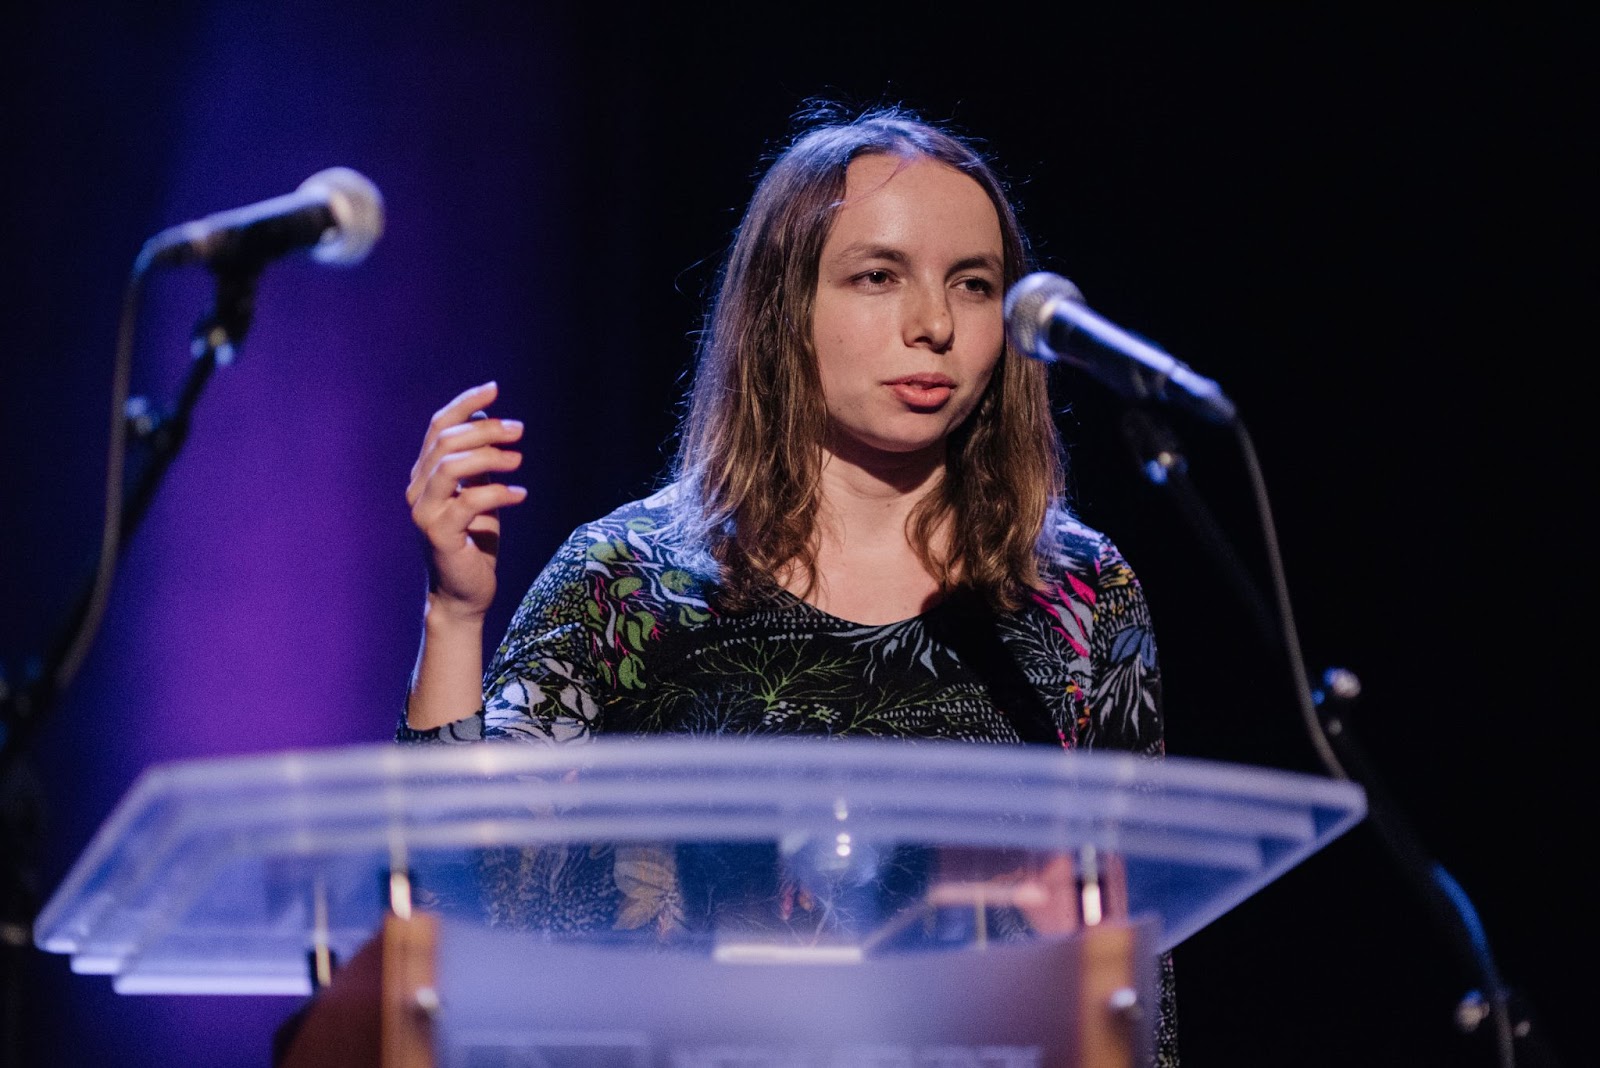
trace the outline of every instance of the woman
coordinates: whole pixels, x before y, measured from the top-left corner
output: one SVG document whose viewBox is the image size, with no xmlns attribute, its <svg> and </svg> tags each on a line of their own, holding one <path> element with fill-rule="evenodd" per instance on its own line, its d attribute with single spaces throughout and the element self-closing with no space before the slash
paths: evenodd
<svg viewBox="0 0 1600 1068">
<path fill-rule="evenodd" d="M 707 322 L 672 479 L 660 492 L 573 531 L 527 593 L 486 674 L 482 670 L 483 619 L 495 593 L 496 512 L 525 500 L 526 490 L 493 480 L 518 468 L 521 423 L 483 414 L 497 397 L 493 383 L 466 390 L 433 417 L 406 495 L 431 552 L 424 636 L 400 738 L 413 741 L 507 739 L 570 744 L 602 733 L 823 734 L 1108 747 L 1155 755 L 1163 750 L 1159 676 L 1146 604 L 1136 578 L 1112 542 L 1065 508 L 1060 444 L 1050 410 L 1045 369 L 1006 345 L 1003 294 L 1029 270 L 1025 243 L 999 178 L 968 144 L 895 108 L 813 125 L 778 156 L 757 187 L 725 262 Z M 496 921 L 558 929 L 682 930 L 688 900 L 706 903 L 730 884 L 722 856 L 633 846 L 575 852 L 514 850 L 481 870 Z M 1163 970 L 1160 1063 L 1176 1063 L 1170 967 Z"/>
<path fill-rule="evenodd" d="M 483 620 L 495 594 L 496 511 L 522 502 L 527 491 L 492 480 L 519 466 L 520 422 L 481 416 L 497 396 L 493 383 L 465 391 L 433 417 L 407 491 L 413 518 L 428 540 L 432 579 L 402 739 L 451 741 L 502 738 L 571 743 L 598 733 L 809 733 L 1109 747 L 1155 754 L 1162 748 L 1158 673 L 1147 608 L 1136 578 L 1110 540 L 1074 519 L 1063 503 L 1061 449 L 1049 408 L 1046 369 L 1006 346 L 1004 290 L 1027 271 L 1026 246 L 999 179 L 968 144 L 899 110 L 884 109 L 811 127 L 779 155 L 758 186 L 725 263 L 706 327 L 671 484 L 573 532 L 527 594 L 486 675 L 482 671 Z"/>
</svg>

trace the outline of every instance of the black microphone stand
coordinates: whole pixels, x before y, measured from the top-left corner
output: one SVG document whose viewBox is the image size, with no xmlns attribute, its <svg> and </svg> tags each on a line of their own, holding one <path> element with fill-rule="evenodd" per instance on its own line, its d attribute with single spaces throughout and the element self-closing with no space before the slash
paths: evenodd
<svg viewBox="0 0 1600 1068">
<path fill-rule="evenodd" d="M 1237 419 L 1232 424 L 1247 462 L 1271 565 L 1277 611 L 1273 611 L 1189 477 L 1187 457 L 1171 424 L 1149 409 L 1134 407 L 1125 411 L 1120 429 L 1146 479 L 1167 492 L 1240 597 L 1265 645 L 1288 656 L 1309 737 L 1329 775 L 1359 783 L 1366 793 L 1369 822 L 1405 878 L 1417 892 L 1453 952 L 1479 985 L 1459 1001 L 1454 1022 L 1461 1031 L 1472 1034 L 1488 1021 L 1499 1068 L 1558 1068 L 1559 1062 L 1535 1022 L 1533 1008 L 1504 984 L 1476 910 L 1456 879 L 1424 850 L 1420 836 L 1383 784 L 1358 743 L 1343 712 L 1360 692 L 1359 679 L 1350 671 L 1334 667 L 1323 674 L 1319 688 L 1308 685 L 1264 486 L 1247 431 Z"/>
<path fill-rule="evenodd" d="M 187 438 L 192 413 L 215 368 L 232 363 L 252 322 L 259 267 L 248 270 L 217 273 L 213 308 L 196 324 L 191 345 L 192 362 L 175 404 L 166 416 L 151 416 L 146 400 L 135 397 L 128 412 L 131 434 L 151 449 L 151 459 L 129 496 L 122 523 L 124 541 L 133 533 L 145 514 L 164 475 Z"/>
<path fill-rule="evenodd" d="M 193 358 L 175 404 L 165 415 L 154 411 L 145 397 L 128 399 L 133 340 L 146 263 L 141 258 L 125 292 L 114 373 L 105 524 L 98 562 L 80 594 L 76 597 L 44 661 L 14 688 L 0 675 L 0 955 L 0 1065 L 22 1065 L 27 961 L 33 950 L 33 923 L 43 902 L 38 866 L 46 813 L 40 786 L 26 759 L 25 752 L 54 711 L 85 658 L 103 616 L 119 557 L 144 517 L 161 482 L 186 439 L 193 411 L 216 366 L 231 363 L 251 324 L 261 264 L 233 264 L 216 270 L 214 303 L 195 328 L 191 344 Z M 124 450 L 129 441 L 144 447 L 149 456 L 131 487 L 124 487 Z"/>
</svg>

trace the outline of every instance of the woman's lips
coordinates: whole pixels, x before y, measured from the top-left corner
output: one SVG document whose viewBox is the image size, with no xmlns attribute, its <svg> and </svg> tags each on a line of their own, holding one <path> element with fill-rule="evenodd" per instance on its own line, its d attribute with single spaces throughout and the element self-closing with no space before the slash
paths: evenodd
<svg viewBox="0 0 1600 1068">
<path fill-rule="evenodd" d="M 914 409 L 923 410 L 935 410 L 941 407 L 948 401 L 956 386 L 953 380 L 943 375 L 912 375 L 893 380 L 886 383 L 901 402 Z"/>
</svg>

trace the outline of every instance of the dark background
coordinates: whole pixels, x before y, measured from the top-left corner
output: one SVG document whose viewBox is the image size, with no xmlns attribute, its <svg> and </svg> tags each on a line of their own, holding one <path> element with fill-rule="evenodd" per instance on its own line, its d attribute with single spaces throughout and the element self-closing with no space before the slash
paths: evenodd
<svg viewBox="0 0 1600 1068">
<path fill-rule="evenodd" d="M 290 3 L 23 4 L 0 37 L 4 313 L 0 322 L 0 656 L 13 680 L 48 643 L 93 558 L 99 533 L 112 357 L 121 289 L 140 244 L 166 225 L 281 194 L 328 165 L 354 166 L 384 190 L 389 230 L 367 262 L 342 272 L 296 256 L 269 268 L 243 354 L 210 383 L 187 443 L 125 558 L 93 655 L 30 754 L 48 822 L 31 870 L 47 895 L 139 772 L 166 761 L 388 739 L 414 653 L 423 576 L 401 493 L 428 415 L 462 387 L 496 377 L 504 411 L 527 419 L 529 503 L 508 518 L 504 587 L 520 592 L 568 528 L 650 488 L 665 461 L 706 284 L 761 164 L 806 96 L 902 101 L 984 140 L 1011 177 L 1042 266 L 1073 278 L 1096 309 L 1218 380 L 1238 404 L 1266 480 L 1308 667 L 1349 666 L 1366 684 L 1351 720 L 1421 839 L 1475 900 L 1503 970 L 1570 1065 L 1588 1060 L 1597 926 L 1580 871 L 1592 845 L 1594 706 L 1578 683 L 1592 644 L 1587 518 L 1590 338 L 1576 320 L 1593 299 L 1593 29 L 1569 8 L 1477 11 L 1418 4 L 1360 16 L 1335 6 L 1207 5 L 1204 9 L 815 6 L 752 15 L 734 6 Z M 1453 1033 L 1452 1006 L 1472 984 L 1364 824 L 1178 948 L 1182 1043 L 1187 1065 L 1486 1064 L 1488 1043 Z M 1120 403 L 1065 367 L 1056 378 L 1080 511 L 1117 540 L 1145 582 L 1163 648 L 1170 753 L 1314 772 L 1282 657 L 1258 642 L 1235 590 L 1171 500 L 1141 479 L 1118 432 Z M 33 955 L 22 993 L 26 1064 L 259 1065 L 292 998 L 124 997 L 52 955 Z M 210 300 L 207 275 L 176 270 L 153 281 L 141 317 L 133 387 L 165 407 L 184 375 L 189 331 Z M 1196 484 L 1259 582 L 1267 556 L 1235 440 L 1177 421 Z"/>
</svg>

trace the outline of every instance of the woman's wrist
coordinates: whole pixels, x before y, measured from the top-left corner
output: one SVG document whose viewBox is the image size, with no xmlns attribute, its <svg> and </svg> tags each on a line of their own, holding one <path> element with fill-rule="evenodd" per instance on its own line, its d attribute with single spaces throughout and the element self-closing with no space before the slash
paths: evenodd
<svg viewBox="0 0 1600 1068">
<path fill-rule="evenodd" d="M 436 591 L 430 591 L 426 596 L 424 608 L 424 623 L 429 632 L 439 632 L 464 633 L 474 630 L 481 635 L 486 617 L 486 609 L 444 595 Z"/>
</svg>

